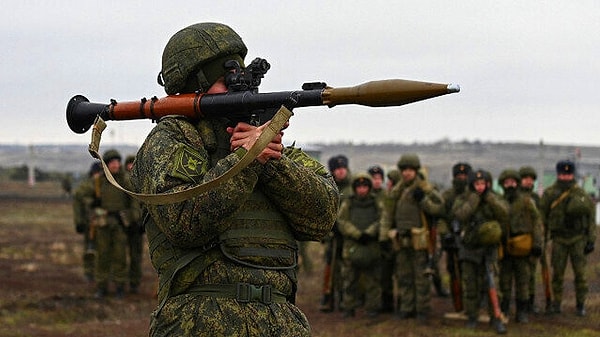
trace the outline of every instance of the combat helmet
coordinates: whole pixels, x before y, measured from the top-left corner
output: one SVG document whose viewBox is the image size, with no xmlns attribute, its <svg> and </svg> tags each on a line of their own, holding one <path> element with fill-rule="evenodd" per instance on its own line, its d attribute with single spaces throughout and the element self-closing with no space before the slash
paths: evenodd
<svg viewBox="0 0 600 337">
<path fill-rule="evenodd" d="M 165 88 L 166 93 L 170 95 L 178 93 L 194 92 L 198 90 L 207 91 L 214 82 L 225 73 L 224 63 L 229 60 L 236 60 L 243 67 L 243 60 L 247 53 L 247 48 L 239 35 L 228 26 L 220 23 L 199 23 L 184 28 L 171 37 L 164 49 L 162 57 L 162 68 L 157 79 L 159 84 Z"/>
<path fill-rule="evenodd" d="M 362 172 L 358 174 L 353 177 L 352 181 L 352 185 L 353 191 L 358 186 L 363 186 L 361 185 L 368 186 L 370 190 L 371 188 L 372 190 L 372 183 L 371 176 L 366 173 Z"/>
<path fill-rule="evenodd" d="M 521 178 L 527 177 L 531 177 L 534 180 L 538 179 L 537 178 L 537 173 L 535 169 L 533 167 L 529 166 L 524 166 L 519 169 L 519 174 Z"/>
<path fill-rule="evenodd" d="M 406 168 L 410 168 L 415 169 L 417 172 L 421 166 L 419 158 L 416 154 L 412 153 L 408 153 L 410 154 L 405 154 L 401 156 L 400 160 L 398 161 L 397 166 L 400 170 L 402 170 Z"/>
<path fill-rule="evenodd" d="M 111 160 L 116 159 L 118 159 L 120 162 L 122 158 L 120 154 L 117 150 L 113 149 L 109 149 L 111 150 L 107 150 L 103 155 L 102 160 L 106 163 L 108 164 Z"/>
<path fill-rule="evenodd" d="M 517 185 L 520 185 L 520 177 L 521 179 L 519 172 L 513 169 L 506 169 L 501 172 L 501 173 L 498 178 L 498 183 L 501 187 L 503 184 L 504 180 L 510 178 L 514 179 L 517 183 Z"/>
</svg>

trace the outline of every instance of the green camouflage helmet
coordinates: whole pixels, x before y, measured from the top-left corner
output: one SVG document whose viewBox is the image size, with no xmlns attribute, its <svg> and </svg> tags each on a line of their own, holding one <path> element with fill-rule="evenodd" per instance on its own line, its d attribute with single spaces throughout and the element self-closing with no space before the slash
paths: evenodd
<svg viewBox="0 0 600 337">
<path fill-rule="evenodd" d="M 358 173 L 360 174 L 355 175 L 353 179 L 352 180 L 352 185 L 354 191 L 358 186 L 368 186 L 370 190 L 372 187 L 372 180 L 370 175 L 364 172 Z"/>
<path fill-rule="evenodd" d="M 111 160 L 116 159 L 120 161 L 122 160 L 122 158 L 119 152 L 115 149 L 109 149 L 103 154 L 102 158 L 104 162 L 108 164 Z"/>
<path fill-rule="evenodd" d="M 521 179 L 519 172 L 513 169 L 504 169 L 499 176 L 498 181 L 498 185 L 502 186 L 505 179 L 512 178 L 518 183 L 516 184 L 520 184 L 520 177 Z"/>
<path fill-rule="evenodd" d="M 198 90 L 207 91 L 218 78 L 224 75 L 226 71 L 222 64 L 229 60 L 235 60 L 239 62 L 240 66 L 244 66 L 243 60 L 247 53 L 247 49 L 240 36 L 228 26 L 220 23 L 198 23 L 182 29 L 170 38 L 163 52 L 162 59 L 162 69 L 158 76 L 158 83 L 165 88 L 166 93 L 170 95 L 178 93 L 194 92 Z"/>
<path fill-rule="evenodd" d="M 421 166 L 419 157 L 416 154 L 412 153 L 408 153 L 410 154 L 405 154 L 401 156 L 400 160 L 398 161 L 397 166 L 401 171 L 405 168 L 412 168 L 418 171 Z"/>
<path fill-rule="evenodd" d="M 520 174 L 521 178 L 528 177 L 532 177 L 533 181 L 537 179 L 537 175 L 536 171 L 533 167 L 529 166 L 524 166 L 519 169 L 519 176 Z"/>
<path fill-rule="evenodd" d="M 479 226 L 478 235 L 478 240 L 480 245 L 485 246 L 495 245 L 499 243 L 501 239 L 502 231 L 500 225 L 498 221 L 487 221 Z"/>
</svg>

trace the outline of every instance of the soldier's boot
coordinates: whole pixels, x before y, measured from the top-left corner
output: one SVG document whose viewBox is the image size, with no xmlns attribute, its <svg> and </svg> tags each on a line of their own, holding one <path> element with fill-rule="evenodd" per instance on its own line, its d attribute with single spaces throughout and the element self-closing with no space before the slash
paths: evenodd
<svg viewBox="0 0 600 337">
<path fill-rule="evenodd" d="M 560 314 L 562 312 L 561 307 L 561 302 L 557 301 L 553 301 L 552 304 L 551 313 L 556 314 Z"/>
<path fill-rule="evenodd" d="M 333 298 L 331 294 L 324 294 L 322 298 L 320 303 L 319 310 L 322 312 L 328 313 L 333 311 Z"/>
<path fill-rule="evenodd" d="M 385 293 L 387 294 L 382 294 L 382 301 L 380 313 L 393 313 L 394 311 L 394 301 L 393 294 L 389 294 Z"/>
<path fill-rule="evenodd" d="M 351 318 L 355 316 L 355 310 L 353 309 L 348 309 L 350 310 L 345 310 L 343 316 L 344 319 Z"/>
<path fill-rule="evenodd" d="M 444 298 L 449 297 L 449 292 L 443 287 L 441 277 L 438 275 L 434 273 L 432 276 L 432 280 L 438 297 L 442 297 Z"/>
<path fill-rule="evenodd" d="M 478 321 L 478 320 L 477 316 L 473 315 L 474 316 L 469 316 L 466 325 L 466 327 L 470 329 L 475 329 L 477 325 Z"/>
<path fill-rule="evenodd" d="M 540 313 L 540 309 L 535 305 L 535 295 L 530 295 L 528 302 L 529 310 L 529 312 L 536 314 L 538 314 Z"/>
<path fill-rule="evenodd" d="M 124 297 L 124 285 L 122 284 L 117 284 L 116 289 L 115 297 L 118 299 L 123 299 Z"/>
<path fill-rule="evenodd" d="M 517 301 L 517 306 L 516 321 L 520 323 L 528 323 L 528 316 L 529 302 L 527 301 Z"/>
<path fill-rule="evenodd" d="M 509 317 L 510 301 L 510 299 L 505 297 L 505 298 L 502 299 L 500 305 L 501 312 L 503 313 L 505 317 Z"/>
<path fill-rule="evenodd" d="M 507 331 L 506 327 L 502 321 L 500 319 L 496 318 L 492 318 L 492 324 L 498 334 L 505 334 Z"/>
<path fill-rule="evenodd" d="M 577 303 L 576 306 L 576 310 L 577 316 L 582 317 L 586 316 L 586 314 L 587 314 L 583 303 Z"/>
</svg>

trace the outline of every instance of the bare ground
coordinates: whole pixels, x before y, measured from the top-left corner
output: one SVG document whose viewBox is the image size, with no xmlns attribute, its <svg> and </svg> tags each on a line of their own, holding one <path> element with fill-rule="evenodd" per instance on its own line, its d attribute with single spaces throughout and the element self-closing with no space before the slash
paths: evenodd
<svg viewBox="0 0 600 337">
<path fill-rule="evenodd" d="M 94 285 L 84 280 L 81 264 L 82 244 L 80 235 L 75 233 L 72 221 L 71 200 L 61 195 L 59 184 L 45 183 L 30 187 L 24 184 L 0 182 L 0 303 L 0 336 L 147 336 L 149 317 L 156 304 L 155 294 L 156 280 L 154 272 L 145 254 L 143 282 L 139 294 L 128 294 L 123 301 L 110 297 L 102 301 L 93 299 Z M 344 320 L 340 312 L 324 313 L 318 312 L 321 284 L 322 252 L 320 244 L 314 242 L 308 246 L 313 266 L 311 271 L 302 268 L 299 278 L 298 306 L 303 309 L 311 323 L 314 336 L 487 336 L 496 334 L 483 322 L 476 330 L 463 329 L 464 321 L 443 317 L 453 311 L 450 299 L 433 297 L 433 314 L 427 325 L 411 320 L 396 320 L 391 314 L 381 315 L 375 319 L 367 319 L 361 310 L 354 319 Z M 600 336 L 600 252 L 596 251 L 590 257 L 588 267 L 590 290 L 587 307 L 588 315 L 584 318 L 575 317 L 572 281 L 572 273 L 568 270 L 563 314 L 559 316 L 532 315 L 528 325 L 508 323 L 509 334 L 513 336 Z M 543 293 L 540 285 L 537 296 L 540 307 Z"/>
</svg>

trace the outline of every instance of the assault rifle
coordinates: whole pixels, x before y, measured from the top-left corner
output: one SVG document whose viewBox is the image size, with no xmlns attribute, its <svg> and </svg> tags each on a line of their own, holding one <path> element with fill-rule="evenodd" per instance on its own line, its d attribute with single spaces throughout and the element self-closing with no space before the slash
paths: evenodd
<svg viewBox="0 0 600 337">
<path fill-rule="evenodd" d="M 244 122 L 258 126 L 270 120 L 278 109 L 283 105 L 291 111 L 293 108 L 325 105 L 329 107 L 345 104 L 356 104 L 373 107 L 398 106 L 447 94 L 459 92 L 459 85 L 433 83 L 396 79 L 373 81 L 351 87 L 339 88 L 332 88 L 321 82 L 305 83 L 301 90 L 265 93 L 259 93 L 258 88 L 262 78 L 270 67 L 266 60 L 257 58 L 247 67 L 242 69 L 236 61 L 228 61 L 225 65 L 229 72 L 225 78 L 228 93 L 208 94 L 200 92 L 166 96 L 162 98 L 153 97 L 149 99 L 143 98 L 138 101 L 120 102 L 112 99 L 110 104 L 92 103 L 83 95 L 76 95 L 69 100 L 66 111 L 67 122 L 71 130 L 77 133 L 85 133 L 99 116 L 104 120 L 122 120 L 145 119 L 157 120 L 167 115 L 182 115 L 192 120 L 197 120 L 208 117 L 225 117 L 233 124 Z"/>
<path fill-rule="evenodd" d="M 463 309 L 462 295 L 463 296 L 461 273 L 460 268 L 458 252 L 462 244 L 460 236 L 460 225 L 458 220 L 452 220 L 450 229 L 454 240 L 454 248 L 447 251 L 448 257 L 447 263 L 449 264 L 449 268 L 451 279 L 452 289 L 451 289 L 454 307 L 456 312 L 461 312 Z"/>
<path fill-rule="evenodd" d="M 542 279 L 544 286 L 544 290 L 546 302 L 546 311 L 551 313 L 552 298 L 552 294 L 550 276 L 549 266 L 546 253 L 547 247 L 547 243 L 548 239 L 545 239 L 542 251 L 542 254 L 540 258 L 541 269 Z"/>
</svg>

